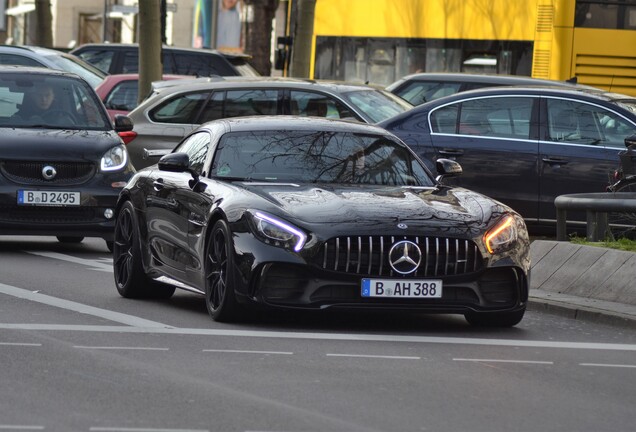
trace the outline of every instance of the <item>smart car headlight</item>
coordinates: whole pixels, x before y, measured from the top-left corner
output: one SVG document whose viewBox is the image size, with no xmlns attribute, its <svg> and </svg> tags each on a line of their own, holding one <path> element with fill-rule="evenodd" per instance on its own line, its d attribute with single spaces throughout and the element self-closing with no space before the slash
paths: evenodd
<svg viewBox="0 0 636 432">
<path fill-rule="evenodd" d="M 128 154 L 126 149 L 124 145 L 120 145 L 112 148 L 107 151 L 101 159 L 100 166 L 102 171 L 113 171 L 118 170 L 122 168 L 127 164 Z"/>
<path fill-rule="evenodd" d="M 254 212 L 253 215 L 255 228 L 258 234 L 267 241 L 274 245 L 284 247 L 290 247 L 297 252 L 302 249 L 307 239 L 306 234 L 296 227 L 280 219 L 262 212 Z"/>
<path fill-rule="evenodd" d="M 489 253 L 493 254 L 507 249 L 513 245 L 517 241 L 518 235 L 514 217 L 511 215 L 506 215 L 484 234 L 484 242 Z"/>
</svg>

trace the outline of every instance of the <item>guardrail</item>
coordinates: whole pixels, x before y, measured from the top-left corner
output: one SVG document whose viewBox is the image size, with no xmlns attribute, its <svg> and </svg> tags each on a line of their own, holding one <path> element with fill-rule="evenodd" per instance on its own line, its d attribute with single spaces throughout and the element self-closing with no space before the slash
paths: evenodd
<svg viewBox="0 0 636 432">
<path fill-rule="evenodd" d="M 566 229 L 566 224 L 567 210 L 575 210 L 586 211 L 587 218 L 586 236 L 588 241 L 598 241 L 606 239 L 609 228 L 607 214 L 617 212 L 636 212 L 636 192 L 600 192 L 598 193 L 589 193 L 562 195 L 555 198 L 555 204 L 557 215 L 557 241 L 564 241 L 568 239 Z"/>
</svg>

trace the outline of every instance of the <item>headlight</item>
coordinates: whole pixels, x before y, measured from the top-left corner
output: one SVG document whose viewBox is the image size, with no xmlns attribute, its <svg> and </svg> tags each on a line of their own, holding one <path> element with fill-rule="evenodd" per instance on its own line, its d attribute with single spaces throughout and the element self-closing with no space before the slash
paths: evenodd
<svg viewBox="0 0 636 432">
<path fill-rule="evenodd" d="M 299 229 L 290 224 L 279 219 L 261 212 L 254 212 L 253 215 L 255 228 L 258 234 L 267 242 L 277 246 L 286 247 L 290 247 L 297 252 L 302 249 L 307 239 L 307 235 Z"/>
<path fill-rule="evenodd" d="M 113 171 L 118 170 L 122 168 L 127 164 L 127 160 L 128 156 L 127 151 L 124 145 L 120 145 L 112 148 L 105 153 L 101 160 L 100 166 L 102 171 Z"/>
<path fill-rule="evenodd" d="M 484 234 L 484 242 L 489 253 L 493 254 L 502 251 L 506 249 L 516 242 L 518 236 L 514 217 L 512 215 L 508 215 L 503 218 L 494 226 Z"/>
</svg>

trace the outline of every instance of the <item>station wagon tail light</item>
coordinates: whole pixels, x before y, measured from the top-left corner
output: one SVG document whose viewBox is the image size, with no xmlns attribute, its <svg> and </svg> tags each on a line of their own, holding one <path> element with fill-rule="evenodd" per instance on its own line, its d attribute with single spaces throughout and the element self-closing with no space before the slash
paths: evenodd
<svg viewBox="0 0 636 432">
<path fill-rule="evenodd" d="M 514 218 L 512 215 L 507 215 L 500 220 L 497 224 L 487 231 L 484 237 L 484 242 L 489 253 L 493 254 L 502 250 L 504 250 L 516 242 L 517 238 L 517 231 Z"/>
<path fill-rule="evenodd" d="M 307 235 L 299 229 L 290 224 L 270 215 L 260 212 L 254 212 L 253 216 L 257 233 L 268 242 L 276 246 L 289 246 L 296 252 L 300 251 L 303 247 L 307 239 Z"/>
<path fill-rule="evenodd" d="M 127 164 L 128 158 L 128 154 L 126 149 L 123 144 L 112 148 L 105 153 L 101 160 L 100 167 L 102 171 L 113 171 L 121 169 Z"/>
</svg>

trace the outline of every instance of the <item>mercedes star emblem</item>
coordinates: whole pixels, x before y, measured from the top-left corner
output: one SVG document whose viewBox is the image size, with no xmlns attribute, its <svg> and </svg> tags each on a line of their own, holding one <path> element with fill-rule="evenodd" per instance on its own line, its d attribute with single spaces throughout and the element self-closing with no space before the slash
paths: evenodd
<svg viewBox="0 0 636 432">
<path fill-rule="evenodd" d="M 403 240 L 394 244 L 389 253 L 389 262 L 392 269 L 400 274 L 409 274 L 415 272 L 421 261 L 421 251 L 418 245 L 413 242 L 407 240 Z"/>
<path fill-rule="evenodd" d="M 42 175 L 45 180 L 50 180 L 54 179 L 57 173 L 55 168 L 53 166 L 47 165 L 42 168 Z"/>
</svg>

